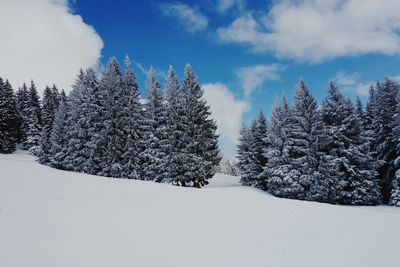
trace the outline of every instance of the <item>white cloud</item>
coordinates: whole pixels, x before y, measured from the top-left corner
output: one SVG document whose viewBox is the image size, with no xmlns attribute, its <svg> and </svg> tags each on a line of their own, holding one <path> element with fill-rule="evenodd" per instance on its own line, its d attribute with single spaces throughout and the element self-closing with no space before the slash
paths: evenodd
<svg viewBox="0 0 400 267">
<path fill-rule="evenodd" d="M 244 91 L 246 96 L 250 95 L 253 90 L 263 85 L 265 81 L 273 81 L 280 80 L 280 76 L 279 72 L 280 72 L 286 68 L 281 65 L 277 64 L 261 64 L 257 65 L 239 68 L 236 72 L 236 74 L 240 80 L 241 85 Z"/>
<path fill-rule="evenodd" d="M 367 96 L 369 95 L 369 91 L 371 87 L 372 85 L 373 87 L 373 83 L 371 82 L 367 83 L 358 83 L 356 86 L 356 93 L 360 96 Z"/>
<path fill-rule="evenodd" d="M 216 120 L 218 128 L 218 134 L 220 134 L 220 140 L 223 153 L 228 158 L 232 158 L 236 153 L 236 146 L 238 141 L 242 118 L 243 114 L 249 109 L 249 103 L 245 101 L 235 99 L 235 98 L 231 91 L 223 83 L 209 83 L 202 86 L 204 90 L 204 98 L 210 106 L 212 117 Z"/>
<path fill-rule="evenodd" d="M 360 81 L 361 77 L 359 73 L 356 72 L 352 73 L 347 73 L 343 71 L 339 71 L 333 79 L 334 82 L 343 90 L 349 92 L 355 92 L 357 95 L 362 96 L 368 96 L 369 94 L 369 89 L 373 83 L 374 82 L 362 82 Z"/>
<path fill-rule="evenodd" d="M 8 78 L 15 88 L 19 87 L 24 82 L 29 82 L 32 78 L 37 85 L 39 91 L 43 91 L 44 87 L 53 83 L 68 91 L 73 83 L 80 68 L 97 67 L 103 45 L 101 38 L 92 27 L 84 23 L 81 16 L 71 14 L 67 0 L 0 0 L 0 7 L 1 12 L 0 21 L 1 37 L 0 46 L 0 76 Z"/>
<path fill-rule="evenodd" d="M 217 10 L 222 13 L 224 13 L 235 6 L 240 10 L 243 10 L 245 5 L 245 0 L 218 0 L 217 3 Z"/>
<path fill-rule="evenodd" d="M 378 53 L 392 55 L 400 53 L 400 38 L 399 34 L 400 28 L 400 1 L 394 0 L 276 0 L 266 14 L 258 18 L 252 12 L 243 13 L 227 27 L 217 28 L 217 37 L 222 42 L 248 45 L 254 52 L 272 52 L 278 57 L 294 59 L 301 61 L 307 61 L 315 63 L 342 56 L 354 56 L 372 53 Z"/>
<path fill-rule="evenodd" d="M 193 33 L 204 30 L 208 27 L 208 19 L 197 9 L 185 4 L 179 3 L 170 3 L 166 4 L 160 4 L 159 7 L 163 15 L 178 20 L 184 27 L 188 32 Z"/>
<path fill-rule="evenodd" d="M 339 71 L 335 77 L 334 79 L 338 85 L 349 86 L 353 86 L 359 81 L 360 77 L 359 73 L 355 72 L 356 73 L 347 73 L 343 71 Z"/>
</svg>

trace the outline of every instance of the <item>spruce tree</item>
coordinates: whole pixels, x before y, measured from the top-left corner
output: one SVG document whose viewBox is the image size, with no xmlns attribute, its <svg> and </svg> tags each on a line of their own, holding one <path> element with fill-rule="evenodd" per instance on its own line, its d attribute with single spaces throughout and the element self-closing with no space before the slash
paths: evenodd
<svg viewBox="0 0 400 267">
<path fill-rule="evenodd" d="M 0 77 L 0 153 L 11 153 L 15 151 L 18 138 L 19 121 L 16 104 L 15 96 L 12 88 L 10 84 L 7 79 L 4 83 Z"/>
<path fill-rule="evenodd" d="M 238 149 L 238 164 L 241 174 L 240 183 L 245 186 L 254 186 L 259 185 L 259 176 L 263 171 L 262 166 L 257 158 L 256 136 L 257 134 L 258 123 L 255 119 L 251 124 L 250 128 L 248 128 L 244 125 L 242 126 L 240 134 Z M 263 154 L 263 149 L 259 151 Z"/>
<path fill-rule="evenodd" d="M 100 175 L 121 178 L 125 161 L 126 145 L 128 140 L 129 130 L 131 126 L 131 101 L 130 97 L 131 91 L 124 83 L 124 78 L 120 69 L 119 64 L 116 58 L 111 58 L 105 70 L 103 71 L 99 86 L 100 102 L 100 108 L 102 111 L 102 117 L 101 117 L 103 128 L 100 132 L 99 137 L 99 156 L 98 160 L 102 165 Z"/>
<path fill-rule="evenodd" d="M 50 165 L 58 169 L 62 169 L 63 170 L 67 169 L 65 165 L 65 158 L 67 154 L 68 144 L 67 133 L 68 129 L 67 126 L 69 111 L 68 103 L 67 98 L 63 90 L 60 95 L 60 101 L 59 106 L 55 115 L 54 122 L 51 134 L 50 140 L 51 144 L 50 157 Z"/>
<path fill-rule="evenodd" d="M 271 118 L 269 132 L 269 139 L 271 143 L 271 148 L 268 150 L 266 155 L 268 159 L 267 167 L 265 171 L 264 177 L 268 177 L 268 184 L 267 182 L 268 191 L 272 194 L 279 197 L 292 198 L 299 199 L 304 198 L 304 192 L 302 187 L 299 182 L 298 178 L 300 174 L 300 171 L 294 168 L 289 159 L 289 148 L 288 150 L 289 134 L 292 126 L 292 117 L 290 109 L 285 98 L 283 98 L 280 104 L 276 99 Z"/>
<path fill-rule="evenodd" d="M 326 192 L 328 189 L 326 185 L 326 181 L 322 181 L 323 176 L 319 175 L 319 163 L 323 155 L 320 147 L 324 137 L 324 131 L 317 103 L 303 80 L 301 80 L 295 91 L 294 98 L 294 105 L 291 114 L 291 129 L 288 135 L 288 142 L 289 162 L 295 169 L 299 171 L 299 175 L 296 179 L 298 183 L 302 186 L 304 193 L 301 197 L 305 199 L 323 201 L 322 196 L 326 196 Z"/>
<path fill-rule="evenodd" d="M 180 185 L 181 178 L 184 177 L 185 171 L 186 149 L 186 145 L 184 141 L 185 133 L 185 119 L 187 115 L 184 103 L 184 97 L 182 89 L 179 85 L 178 77 L 172 66 L 169 66 L 168 75 L 166 86 L 166 92 L 165 92 L 167 108 L 167 126 L 168 124 L 167 132 L 169 137 L 167 150 L 168 150 L 166 161 L 167 163 L 167 175 L 164 177 L 163 182 L 172 183 L 178 185 Z"/>
<path fill-rule="evenodd" d="M 21 148 L 26 149 L 27 134 L 29 129 L 28 127 L 29 117 L 29 94 L 28 89 L 25 83 L 18 90 L 16 94 L 16 98 L 18 115 L 20 122 L 19 132 L 18 137 L 18 142 L 22 144 Z"/>
<path fill-rule="evenodd" d="M 67 117 L 67 133 L 68 147 L 64 161 L 64 167 L 68 170 L 93 174 L 97 174 L 98 170 L 94 167 L 95 163 L 94 143 L 98 142 L 98 136 L 96 135 L 99 130 L 94 127 L 99 120 L 100 114 L 97 103 L 99 99 L 97 94 L 98 90 L 98 81 L 96 73 L 93 69 L 88 69 L 85 73 L 81 70 L 73 86 L 73 89 L 70 94 L 68 106 L 70 111 Z"/>
<path fill-rule="evenodd" d="M 329 182 L 332 186 L 331 191 L 331 202 L 342 204 L 363 205 L 370 205 L 379 203 L 380 199 L 376 177 L 377 173 L 375 169 L 376 166 L 375 161 L 370 155 L 368 149 L 368 144 L 365 144 L 362 135 L 361 123 L 358 121 L 356 111 L 353 104 L 343 96 L 334 84 L 330 81 L 328 91 L 328 96 L 325 100 L 322 107 L 323 120 L 328 131 L 329 140 L 325 148 L 326 152 L 329 156 L 331 166 L 336 172 L 332 177 L 332 171 L 326 175 L 333 180 Z"/>
<path fill-rule="evenodd" d="M 399 90 L 399 86 L 395 82 L 388 78 L 385 78 L 385 80 L 382 84 L 378 83 L 376 87 L 375 112 L 375 117 L 373 123 L 374 136 L 373 137 L 373 148 L 375 151 L 377 159 L 383 162 L 383 163 L 379 170 L 380 184 L 384 203 L 389 203 L 390 198 L 392 182 L 395 176 L 396 167 L 395 169 L 396 149 L 396 139 L 394 131 L 395 125 L 395 116 L 398 103 L 396 99 Z"/>
<path fill-rule="evenodd" d="M 215 121 L 210 118 L 211 114 L 207 105 L 206 101 L 202 98 L 203 94 L 203 90 L 200 86 L 194 73 L 190 65 L 186 65 L 185 69 L 185 73 L 182 86 L 184 94 L 185 109 L 187 114 L 185 120 L 186 125 L 184 139 L 186 146 L 187 156 L 185 164 L 185 173 L 183 179 L 183 185 L 193 184 L 196 188 L 208 183 L 207 180 L 211 178 L 215 174 L 215 170 L 220 161 L 218 146 L 218 136 L 216 132 L 217 127 Z"/>
<path fill-rule="evenodd" d="M 164 99 L 164 96 L 161 90 L 161 86 L 156 76 L 155 70 L 152 67 L 149 72 L 147 84 L 148 88 L 147 97 L 147 102 L 145 106 L 145 124 L 143 136 L 144 138 L 144 150 L 141 154 L 142 162 L 142 175 L 145 180 L 154 180 L 160 183 L 167 174 L 167 168 L 166 155 L 168 152 L 167 117 L 167 111 Z"/>
<path fill-rule="evenodd" d="M 40 138 L 42 117 L 41 116 L 41 105 L 39 96 L 35 85 L 33 81 L 31 81 L 31 85 L 29 89 L 28 111 L 27 114 L 28 118 L 27 120 L 28 126 L 27 139 L 25 145 L 31 154 L 38 156 L 40 149 Z"/>
<path fill-rule="evenodd" d="M 54 117 L 57 110 L 58 102 L 58 91 L 56 96 L 54 93 L 54 88 L 46 87 L 44 92 L 42 104 L 42 128 L 40 145 L 39 162 L 42 164 L 48 164 L 50 161 L 51 142 L 50 139 L 54 121 Z"/>
<path fill-rule="evenodd" d="M 127 55 L 124 61 L 125 67 L 123 78 L 123 85 L 128 95 L 127 99 L 128 101 L 125 107 L 127 110 L 128 121 L 125 125 L 126 135 L 127 140 L 122 157 L 123 163 L 123 170 L 121 174 L 122 177 L 127 178 L 140 179 L 140 159 L 139 155 L 142 150 L 142 143 L 143 139 L 142 135 L 143 129 L 142 103 L 140 103 L 138 86 L 136 81 L 136 77 L 131 67 L 131 61 Z"/>
</svg>

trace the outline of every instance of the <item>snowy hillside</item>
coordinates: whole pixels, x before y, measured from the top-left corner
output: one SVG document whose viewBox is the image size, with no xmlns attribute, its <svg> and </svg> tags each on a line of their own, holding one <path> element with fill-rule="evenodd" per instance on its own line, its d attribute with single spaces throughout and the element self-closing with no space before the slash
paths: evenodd
<svg viewBox="0 0 400 267">
<path fill-rule="evenodd" d="M 255 189 L 239 186 L 235 177 L 217 175 L 209 186 L 201 189 L 183 188 L 143 181 L 112 179 L 56 170 L 40 165 L 31 157 L 20 152 L 9 155 L 0 155 L 0 266 L 8 267 L 21 266 L 83 266 L 169 266 L 173 267 L 238 266 L 319 266 L 364 266 L 398 266 L 400 251 L 400 209 L 392 207 L 352 207 L 336 206 L 276 198 Z"/>
</svg>

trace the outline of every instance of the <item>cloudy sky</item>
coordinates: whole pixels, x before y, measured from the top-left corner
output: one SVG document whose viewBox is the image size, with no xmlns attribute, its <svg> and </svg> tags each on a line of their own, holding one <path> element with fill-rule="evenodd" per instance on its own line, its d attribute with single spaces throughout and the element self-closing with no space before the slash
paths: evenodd
<svg viewBox="0 0 400 267">
<path fill-rule="evenodd" d="M 122 60 L 127 53 L 134 62 L 141 89 L 145 90 L 145 73 L 150 66 L 155 66 L 162 81 L 169 64 L 173 64 L 181 75 L 185 63 L 191 63 L 205 90 L 205 96 L 210 104 L 219 127 L 223 150 L 229 157 L 234 154 L 238 131 L 242 122 L 248 122 L 262 107 L 268 115 L 275 97 L 285 95 L 290 97 L 297 82 L 303 78 L 320 102 L 326 94 L 327 80 L 335 80 L 345 95 L 354 98 L 357 94 L 365 98 L 369 84 L 386 76 L 400 78 L 400 0 L 276 0 L 272 1 L 220 0 L 165 1 L 159 0 L 140 1 L 118 0 L 111 1 L 101 0 L 0 0 L 2 38 L 0 42 L 0 76 L 9 79 L 15 88 L 33 78 L 41 91 L 46 86 L 54 83 L 68 91 L 80 67 L 96 67 L 99 71 L 111 55 Z"/>
</svg>

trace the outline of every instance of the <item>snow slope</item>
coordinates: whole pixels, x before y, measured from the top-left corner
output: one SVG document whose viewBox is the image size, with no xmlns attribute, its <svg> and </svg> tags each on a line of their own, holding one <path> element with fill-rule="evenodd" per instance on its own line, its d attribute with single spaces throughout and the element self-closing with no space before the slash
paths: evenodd
<svg viewBox="0 0 400 267">
<path fill-rule="evenodd" d="M 40 165 L 31 157 L 20 152 L 10 155 L 0 155 L 0 267 L 21 266 L 52 266 L 97 266 L 169 266 L 173 267 L 240 266 L 308 266 L 352 266 L 400 266 L 400 209 L 391 207 L 345 207 L 280 199 L 254 189 L 238 186 L 237 178 L 217 175 L 208 187 L 201 189 L 182 188 L 142 181 L 112 179 L 60 171 Z"/>
</svg>

